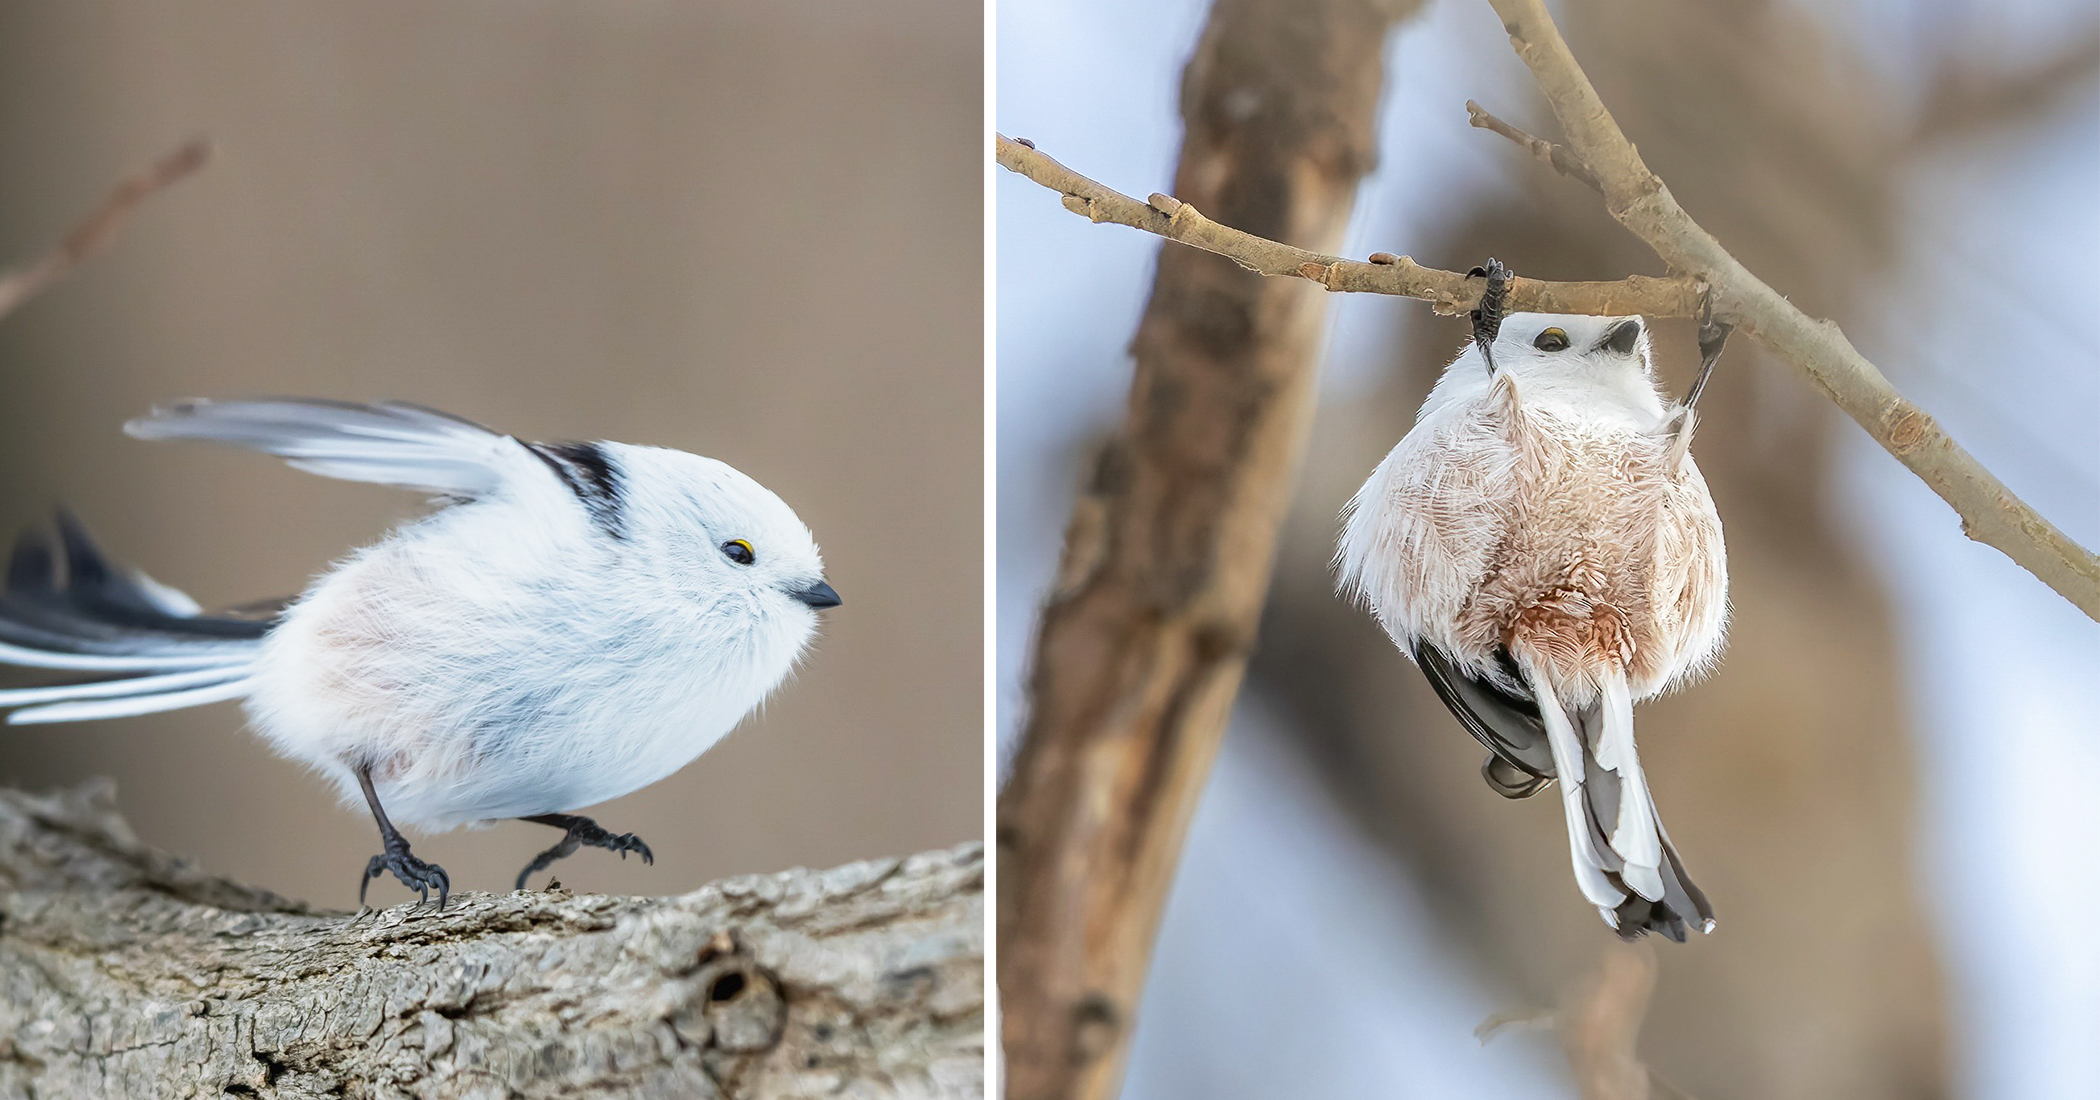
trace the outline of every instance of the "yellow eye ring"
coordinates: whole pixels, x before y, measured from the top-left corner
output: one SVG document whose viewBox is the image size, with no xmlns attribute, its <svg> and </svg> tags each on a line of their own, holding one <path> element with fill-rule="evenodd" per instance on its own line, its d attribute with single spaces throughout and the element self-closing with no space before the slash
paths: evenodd
<svg viewBox="0 0 2100 1100">
<path fill-rule="evenodd" d="M 1549 327 L 1541 332 L 1534 341 L 1534 347 L 1541 351 L 1554 352 L 1564 350 L 1569 346 L 1569 340 L 1565 331 L 1558 327 Z"/>
<path fill-rule="evenodd" d="M 743 539 L 732 539 L 722 544 L 721 550 L 733 562 L 739 565 L 749 566 L 755 563 L 755 551 L 751 543 Z"/>
</svg>

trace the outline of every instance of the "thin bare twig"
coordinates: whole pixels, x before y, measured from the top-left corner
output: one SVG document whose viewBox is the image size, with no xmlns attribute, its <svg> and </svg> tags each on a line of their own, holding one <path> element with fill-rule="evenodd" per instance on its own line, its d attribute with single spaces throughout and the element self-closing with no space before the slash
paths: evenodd
<svg viewBox="0 0 2100 1100">
<path fill-rule="evenodd" d="M 1690 1100 L 1687 1094 L 1646 1067 L 1636 1050 L 1655 982 L 1657 965 L 1651 945 L 1618 943 L 1608 948 L 1596 973 L 1570 992 L 1557 1010 L 1494 1014 L 1474 1031 L 1483 1044 L 1511 1027 L 1542 1028 L 1555 1033 L 1584 1100 Z"/>
<path fill-rule="evenodd" d="M 1000 165 L 1060 194 L 1066 208 L 1093 221 L 1126 225 L 1232 259 L 1243 267 L 1265 275 L 1306 278 L 1335 291 L 1382 293 L 1425 300 L 1440 314 L 1455 315 L 1474 308 L 1485 281 L 1456 272 L 1424 267 L 1407 257 L 1378 253 L 1369 262 L 1353 261 L 1276 242 L 1220 224 L 1202 215 L 1193 205 L 1156 193 L 1143 203 L 1076 172 L 1028 144 L 999 135 L 996 154 Z M 1510 308 L 1523 311 L 1691 318 L 1699 313 L 1702 289 L 1691 279 L 1637 275 L 1610 282 L 1558 282 L 1520 278 L 1511 280 Z"/>
<path fill-rule="evenodd" d="M 1527 150 L 1535 157 L 1561 174 L 1582 182 L 1601 193 L 1601 184 L 1592 170 L 1578 157 L 1563 146 L 1538 138 L 1492 114 L 1475 101 L 1469 99 L 1466 103 L 1470 123 L 1473 127 L 1486 129 L 1505 137 Z"/>
<path fill-rule="evenodd" d="M 1488 0 L 1558 119 L 1571 151 L 1596 173 L 1608 211 L 1670 266 L 1711 286 L 1715 319 L 1745 331 L 1804 375 L 1954 509 L 1967 536 L 1998 549 L 2094 619 L 2100 620 L 2100 558 L 2076 543 L 2019 498 L 1953 440 L 1928 413 L 1906 399 L 1852 345 L 1835 323 L 1812 319 L 1752 273 L 1685 212 L 1620 129 L 1565 42 L 1541 0 Z"/>
<path fill-rule="evenodd" d="M 123 181 L 90 213 L 75 226 L 57 246 L 30 267 L 0 276 L 0 319 L 107 247 L 134 210 L 152 195 L 202 168 L 210 159 L 211 147 L 207 139 L 200 138 L 191 140 L 155 162 L 145 170 Z"/>
</svg>

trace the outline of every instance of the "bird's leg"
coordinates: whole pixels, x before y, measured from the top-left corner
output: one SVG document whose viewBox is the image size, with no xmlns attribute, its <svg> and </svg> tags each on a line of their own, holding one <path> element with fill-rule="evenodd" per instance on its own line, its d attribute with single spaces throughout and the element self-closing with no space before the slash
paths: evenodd
<svg viewBox="0 0 2100 1100">
<path fill-rule="evenodd" d="M 1700 368 L 1682 404 L 1682 408 L 1689 409 L 1695 406 L 1732 330 L 1732 326 L 1719 321 L 1713 316 L 1710 296 L 1702 303 L 1697 336 L 1701 359 Z"/>
<path fill-rule="evenodd" d="M 1658 432 L 1670 438 L 1666 459 L 1666 469 L 1673 471 L 1680 470 L 1687 454 L 1697 419 L 1695 406 L 1709 379 L 1715 364 L 1733 327 L 1714 319 L 1710 297 L 1702 304 L 1698 328 L 1698 341 L 1701 358 L 1699 370 L 1684 400 L 1667 414 Z"/>
<path fill-rule="evenodd" d="M 360 910 L 364 909 L 369 882 L 390 870 L 405 886 L 419 891 L 419 904 L 426 903 L 432 886 L 438 890 L 438 910 L 444 909 L 449 893 L 449 876 L 442 868 L 414 856 L 406 839 L 393 825 L 381 805 L 372 782 L 368 766 L 361 765 L 354 769 L 363 794 L 379 828 L 384 850 L 369 861 L 360 882 Z"/>
<path fill-rule="evenodd" d="M 1479 303 L 1470 313 L 1473 340 L 1483 353 L 1490 377 L 1496 372 L 1492 348 L 1506 309 L 1510 271 L 1498 260 L 1490 258 L 1485 265 L 1471 269 L 1467 277 L 1484 277 L 1486 281 Z"/>
<path fill-rule="evenodd" d="M 572 854 L 581 846 L 597 847 L 616 852 L 624 859 L 629 852 L 638 853 L 645 864 L 653 864 L 653 854 L 647 844 L 633 833 L 612 834 L 586 816 L 556 813 L 524 817 L 519 819 L 566 830 L 563 839 L 539 855 L 520 872 L 516 881 L 516 889 L 524 890 L 529 876 Z"/>
</svg>

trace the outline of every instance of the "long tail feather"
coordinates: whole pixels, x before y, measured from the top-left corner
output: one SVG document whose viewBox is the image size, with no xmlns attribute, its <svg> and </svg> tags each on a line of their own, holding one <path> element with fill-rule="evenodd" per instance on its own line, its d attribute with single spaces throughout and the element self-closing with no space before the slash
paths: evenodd
<svg viewBox="0 0 2100 1100">
<path fill-rule="evenodd" d="M 106 674 L 110 679 L 0 690 L 0 708 L 22 707 L 7 719 L 12 723 L 58 722 L 151 713 L 238 697 L 249 691 L 248 673 L 271 623 L 201 615 L 191 598 L 140 573 L 117 568 L 104 557 L 77 522 L 62 513 L 56 543 L 40 533 L 27 533 L 16 545 L 0 589 L 0 665 Z"/>
<path fill-rule="evenodd" d="M 1539 673 L 1526 661 L 1525 671 L 1542 716 L 1560 784 L 1575 878 L 1584 896 L 1603 911 L 1612 912 L 1624 900 L 1625 892 L 1613 881 L 1610 872 L 1614 870 L 1608 847 L 1601 853 L 1591 837 L 1591 819 L 1584 801 L 1586 781 L 1583 749 L 1577 733 L 1548 678 Z"/>
<path fill-rule="evenodd" d="M 18 707 L 84 700 L 146 695 L 217 684 L 243 675 L 242 666 L 215 666 L 191 671 L 159 673 L 116 679 L 0 690 L 0 708 Z"/>
<path fill-rule="evenodd" d="M 252 690 L 252 681 L 244 677 L 190 690 L 103 700 L 59 703 L 16 711 L 8 716 L 8 723 L 17 725 L 66 722 L 133 716 L 185 708 L 244 697 Z"/>
<path fill-rule="evenodd" d="M 1631 696 L 1623 671 L 1613 667 L 1602 678 L 1599 701 L 1594 723 L 1585 722 L 1586 728 L 1594 728 L 1593 755 L 1600 769 L 1591 776 L 1595 788 L 1615 780 L 1618 791 L 1616 814 L 1598 817 L 1605 829 L 1610 847 L 1625 861 L 1623 877 L 1639 896 L 1652 902 L 1662 898 L 1661 849 L 1654 806 L 1635 748 Z"/>
<path fill-rule="evenodd" d="M 1634 745 L 1630 691 L 1621 672 L 1604 676 L 1596 701 L 1578 709 L 1568 707 L 1540 664 L 1519 653 L 1516 660 L 1537 703 L 1554 759 L 1554 775 L 1560 780 L 1574 876 L 1581 891 L 1622 938 L 1631 939 L 1652 931 L 1683 943 L 1691 921 L 1702 931 L 1710 931 L 1714 923 L 1712 910 L 1687 873 L 1658 816 Z"/>
</svg>

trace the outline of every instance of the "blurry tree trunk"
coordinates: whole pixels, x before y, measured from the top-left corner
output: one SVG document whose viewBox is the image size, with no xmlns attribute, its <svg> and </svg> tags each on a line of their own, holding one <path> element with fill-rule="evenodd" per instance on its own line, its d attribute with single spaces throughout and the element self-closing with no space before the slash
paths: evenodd
<svg viewBox="0 0 2100 1100">
<path fill-rule="evenodd" d="M 1728 649 L 1711 681 L 1640 708 L 1640 750 L 1666 821 L 1718 913 L 1718 930 L 1683 947 L 1659 943 L 1660 977 L 1642 1048 L 1655 1068 L 1703 1100 L 1890 1100 L 1944 1095 L 1948 1087 L 1941 968 L 1917 866 L 1917 790 L 1892 627 L 1879 582 L 1833 527 L 1826 494 L 1833 428 L 1848 430 L 1809 387 L 1741 339 L 1732 343 L 1705 398 L 1696 453 L 1727 527 L 1733 613 Z M 1506 803 L 1475 778 L 1481 752 L 1369 618 L 1334 598 L 1328 569 L 1340 506 L 1406 429 L 1436 373 L 1464 338 L 1463 325 L 1416 314 L 1392 381 L 1373 399 L 1325 408 L 1251 682 L 1289 708 L 1291 723 L 1364 829 L 1400 853 L 1482 971 L 1529 1004 L 1548 1003 L 1608 936 L 1570 882 L 1557 796 Z M 1630 136 L 1679 198 L 1745 262 L 1812 312 L 1854 326 L 1865 320 L 1860 294 L 1889 262 L 1906 127 L 1865 75 L 1873 66 L 1843 55 L 1812 19 L 1786 5 L 1717 0 L 1671 5 L 1598 0 L 1566 9 L 1569 40 Z M 1655 258 L 1600 209 L 1595 193 L 1502 149 L 1526 195 L 1488 194 L 1454 210 L 1442 236 L 1392 244 L 1456 268 L 1493 253 L 1527 276 L 1577 279 L 1652 267 Z M 1672 393 L 1681 394 L 1695 358 L 1686 324 L 1661 329 L 1657 357 Z"/>
<path fill-rule="evenodd" d="M 106 784 L 47 798 L 0 790 L 0 1097 L 479 1097 L 851 1097 L 974 1098 L 983 1095 L 982 851 L 974 846 L 840 868 L 725 880 L 680 898 L 622 898 L 554 892 L 456 895 L 443 913 L 397 907 L 358 921 L 204 874 L 138 843 L 115 811 Z"/>
<path fill-rule="evenodd" d="M 1277 533 L 1307 434 L 1327 301 L 1319 288 L 1297 280 L 1264 279 L 1212 254 L 1171 246 L 1161 252 L 1154 290 L 1134 342 L 1135 370 L 1126 421 L 1104 449 L 1067 530 L 1060 574 L 1041 618 L 1024 740 L 998 810 L 1003 874 L 999 899 L 1000 977 L 1007 1092 L 1015 1100 L 1112 1097 L 1117 1091 L 1152 940 L 1189 818 L 1208 774 L 1263 606 Z M 1182 80 L 1185 135 L 1174 196 L 1228 225 L 1301 247 L 1333 250 L 1351 213 L 1358 180 L 1372 167 L 1386 30 L 1418 5 L 1407 0 L 1218 0 Z"/>
</svg>

